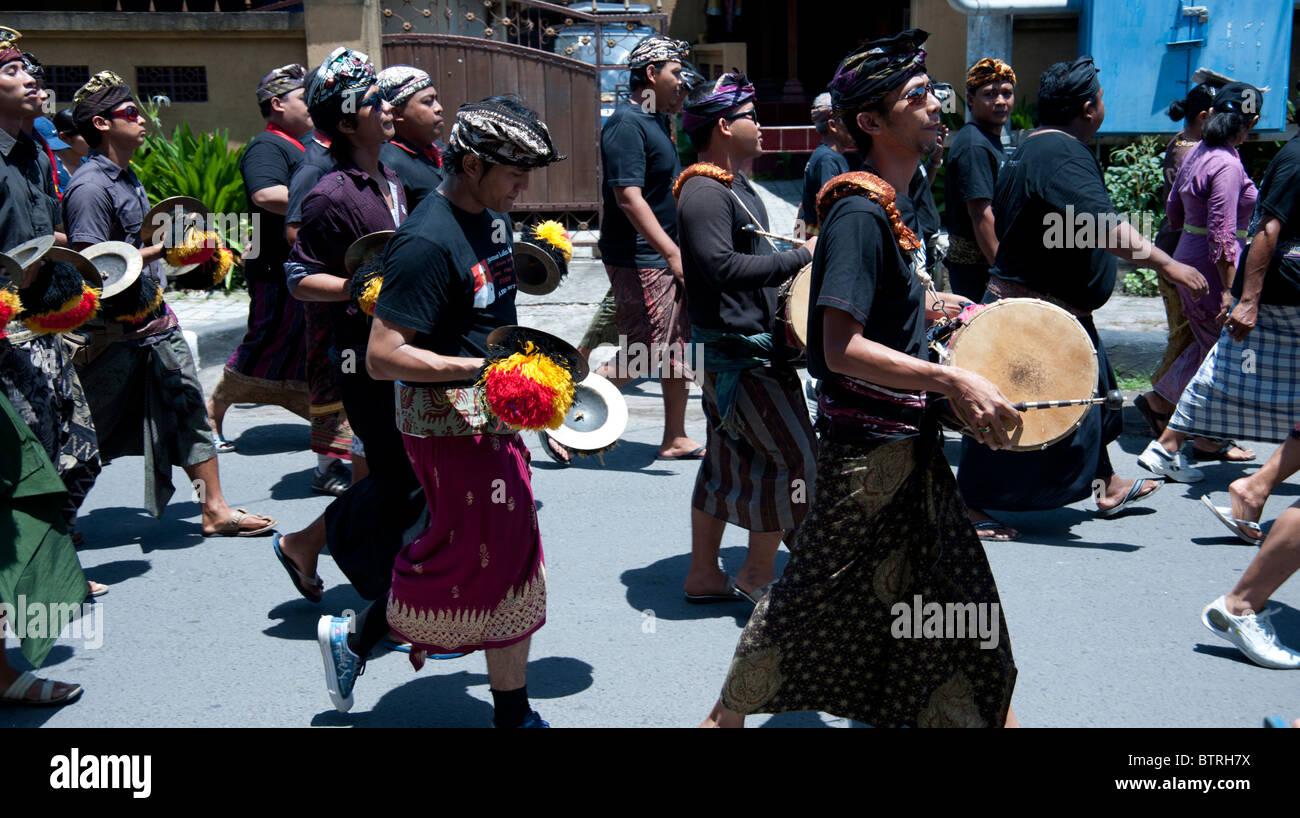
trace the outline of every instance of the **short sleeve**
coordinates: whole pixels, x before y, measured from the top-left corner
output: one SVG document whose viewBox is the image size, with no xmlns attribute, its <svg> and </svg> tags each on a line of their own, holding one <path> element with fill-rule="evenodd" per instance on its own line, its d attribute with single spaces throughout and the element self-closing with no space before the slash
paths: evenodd
<svg viewBox="0 0 1300 818">
<path fill-rule="evenodd" d="M 291 174 L 288 158 L 285 153 L 270 142 L 264 139 L 254 141 L 248 145 L 241 160 L 241 169 L 246 190 L 250 195 L 267 188 L 282 185 L 288 185 Z"/>
<path fill-rule="evenodd" d="M 818 307 L 831 307 L 845 311 L 865 327 L 876 292 L 878 271 L 884 268 L 884 258 L 880 231 L 877 221 L 860 201 L 860 197 L 849 197 L 837 204 L 828 217 L 827 222 L 836 221 L 836 230 L 829 237 L 824 229 L 817 250 L 823 254 L 823 273 L 816 303 Z"/>
<path fill-rule="evenodd" d="M 452 302 L 451 269 L 446 252 L 427 239 L 408 231 L 399 231 L 388 244 L 383 260 L 384 280 L 379 298 L 375 307 L 375 316 L 420 333 L 433 334 L 440 319 L 448 313 Z"/>
<path fill-rule="evenodd" d="M 949 159 L 948 173 L 953 174 L 955 184 L 954 191 L 963 203 L 979 199 L 993 200 L 995 192 L 997 159 L 991 151 L 968 147 Z"/>
<path fill-rule="evenodd" d="M 94 244 L 109 240 L 112 224 L 113 207 L 108 189 L 102 186 L 83 184 L 69 190 L 63 201 L 63 216 L 69 244 Z"/>
<path fill-rule="evenodd" d="M 1300 208 L 1300 162 L 1292 160 L 1285 160 L 1277 163 L 1263 193 L 1258 200 L 1258 210 L 1275 218 L 1285 225 L 1296 220 L 1297 212 Z"/>
<path fill-rule="evenodd" d="M 605 164 L 604 172 L 607 183 L 612 187 L 644 187 L 646 182 L 646 141 L 643 133 L 636 123 L 624 118 L 617 121 L 603 132 L 601 138 Z"/>
</svg>

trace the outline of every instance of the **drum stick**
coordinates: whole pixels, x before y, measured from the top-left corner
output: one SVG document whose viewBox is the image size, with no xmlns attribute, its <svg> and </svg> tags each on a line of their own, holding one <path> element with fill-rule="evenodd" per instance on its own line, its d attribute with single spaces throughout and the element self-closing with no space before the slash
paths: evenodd
<svg viewBox="0 0 1300 818">
<path fill-rule="evenodd" d="M 760 236 L 777 239 L 788 242 L 797 247 L 806 243 L 805 240 L 783 236 L 762 230 L 751 224 L 746 226 L 742 229 Z"/>
<path fill-rule="evenodd" d="M 1046 409 L 1071 406 L 1105 404 L 1109 409 L 1118 410 L 1123 407 L 1123 396 L 1118 390 L 1111 390 L 1106 396 L 1086 399 L 1077 399 L 1050 401 L 1035 401 L 1019 402 L 1011 405 L 1018 411 Z"/>
</svg>

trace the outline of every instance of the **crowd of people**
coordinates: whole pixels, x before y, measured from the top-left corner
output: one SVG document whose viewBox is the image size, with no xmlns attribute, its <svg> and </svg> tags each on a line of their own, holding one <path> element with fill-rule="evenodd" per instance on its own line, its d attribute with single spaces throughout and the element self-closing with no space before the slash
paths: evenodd
<svg viewBox="0 0 1300 818">
<path fill-rule="evenodd" d="M 1197 86 L 1169 110 L 1185 126 L 1165 153 L 1167 216 L 1154 243 L 1121 217 L 1091 243 L 1055 245 L 1043 233 L 1051 213 L 1116 214 L 1090 143 L 1106 116 L 1100 77 L 1090 57 L 1051 65 L 1039 80 L 1037 129 L 1007 143 L 1017 75 L 1002 59 L 982 58 L 966 74 L 967 123 L 948 138 L 939 110 L 952 89 L 927 75 L 923 31 L 911 30 L 854 48 L 811 106 L 820 143 L 807 163 L 796 240 L 780 246 L 747 169 L 762 152 L 756 87 L 736 70 L 707 81 L 690 67 L 688 43 L 655 34 L 629 55 L 629 96 L 604 123 L 600 137 L 603 201 L 599 250 L 611 286 L 577 350 L 582 357 L 611 341 L 620 351 L 600 372 L 621 389 L 632 344 L 655 352 L 665 407 L 658 458 L 701 461 L 690 501 L 691 561 L 682 585 L 686 602 L 754 605 L 707 726 L 742 726 L 746 714 L 817 710 L 879 726 L 1016 726 L 1011 703 L 1017 672 L 1004 617 L 995 614 L 993 649 L 975 639 L 900 640 L 892 633 L 893 603 L 916 596 L 1001 609 L 984 544 L 1020 535 L 988 511 L 1043 511 L 1093 497 L 1100 517 L 1112 517 L 1173 481 L 1201 480 L 1189 459 L 1250 461 L 1234 438 L 1283 442 L 1261 470 L 1230 484 L 1230 506 L 1205 505 L 1234 534 L 1261 549 L 1233 589 L 1204 608 L 1203 624 L 1265 667 L 1300 668 L 1269 622 L 1269 597 L 1300 565 L 1300 503 L 1283 512 L 1266 537 L 1260 524 L 1266 498 L 1300 466 L 1299 368 L 1293 365 L 1300 327 L 1300 148 L 1288 143 L 1256 188 L 1236 151 L 1258 119 L 1262 90 L 1238 81 Z M 497 727 L 548 727 L 528 701 L 526 670 L 530 638 L 546 621 L 546 574 L 526 445 L 484 402 L 481 383 L 492 331 L 517 324 L 512 208 L 534 170 L 564 160 L 539 116 L 514 96 L 462 104 L 448 128 L 431 76 L 412 65 L 377 69 L 365 54 L 340 46 L 311 71 L 296 63 L 269 71 L 255 91 L 267 127 L 245 145 L 241 165 L 249 212 L 260 218 L 260 253 L 243 263 L 250 299 L 248 330 L 206 400 L 178 321 L 161 295 L 184 231 L 150 232 L 148 194 L 130 167 L 146 128 L 131 88 L 109 71 L 98 72 L 52 120 L 41 118 L 41 65 L 12 39 L 0 44 L 1 304 L 19 304 L 0 336 L 0 404 L 8 507 L 19 547 L 0 565 L 0 601 L 22 594 L 66 604 L 109 590 L 85 579 L 76 556 L 76 512 L 109 459 L 143 455 L 145 508 L 158 517 L 173 494 L 172 467 L 181 466 L 199 491 L 204 536 L 270 536 L 272 554 L 303 599 L 322 601 L 318 562 L 325 548 L 369 607 L 354 618 L 323 614 L 316 629 L 330 700 L 346 711 L 365 662 L 386 638 L 414 664 L 484 651 Z M 1092 405 L 1068 437 L 1040 452 L 1010 451 L 1022 414 L 986 376 L 931 360 L 930 328 L 962 323 L 1001 298 L 1037 298 L 1074 316 L 1096 350 L 1099 396 L 1118 385 L 1092 317 L 1113 293 L 1118 259 L 1142 259 L 1159 273 L 1171 330 L 1165 361 L 1137 403 L 1154 436 L 1138 463 L 1157 477 L 1121 478 L 1106 452 L 1123 427 L 1115 406 Z M 225 417 L 234 404 L 276 404 L 309 421 L 314 490 L 335 498 L 307 528 L 282 534 L 274 519 L 227 504 L 219 479 Z M 128 307 L 109 309 L 80 254 L 109 241 L 136 247 L 142 270 Z M 0 652 L 0 702 L 21 705 L 69 704 L 82 688 L 11 669 Z M 792 344 L 780 330 L 784 284 L 810 266 L 806 344 Z M 747 558 L 733 577 L 718 566 L 726 524 L 748 531 Z M 707 436 L 701 445 L 684 428 L 690 378 L 700 383 Z M 944 454 L 938 404 L 964 432 L 956 479 Z M 372 259 L 383 272 L 376 299 L 359 296 L 353 274 Z M 678 113 L 698 161 L 683 169 L 671 122 Z M 540 451 L 566 465 L 576 454 L 543 432 Z M 24 638 L 23 654 L 38 667 L 53 639 Z M 931 191 L 947 144 L 944 218 Z M 784 542 L 792 556 L 779 577 L 775 557 Z"/>
</svg>

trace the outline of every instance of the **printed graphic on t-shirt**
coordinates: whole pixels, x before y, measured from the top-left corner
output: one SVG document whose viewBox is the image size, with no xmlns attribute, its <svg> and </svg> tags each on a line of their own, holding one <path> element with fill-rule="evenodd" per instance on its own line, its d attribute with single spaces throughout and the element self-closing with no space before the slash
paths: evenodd
<svg viewBox="0 0 1300 818">
<path fill-rule="evenodd" d="M 486 309 L 500 297 L 513 290 L 516 284 L 512 253 L 508 250 L 502 250 L 485 260 L 481 260 L 472 267 L 470 272 L 474 288 L 473 306 L 478 309 Z"/>
</svg>

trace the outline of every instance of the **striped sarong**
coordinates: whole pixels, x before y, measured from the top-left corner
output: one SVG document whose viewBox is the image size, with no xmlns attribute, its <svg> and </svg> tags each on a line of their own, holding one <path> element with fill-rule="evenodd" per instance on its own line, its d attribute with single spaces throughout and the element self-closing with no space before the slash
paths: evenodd
<svg viewBox="0 0 1300 818">
<path fill-rule="evenodd" d="M 306 322 L 304 304 L 292 297 L 283 282 L 256 282 L 249 282 L 250 305 L 247 331 L 240 345 L 228 359 L 222 377 L 213 392 L 214 400 L 224 403 L 249 403 L 278 405 L 304 418 L 309 418 L 309 396 L 307 382 Z"/>
<path fill-rule="evenodd" d="M 1224 331 L 1185 389 L 1168 427 L 1188 435 L 1214 438 L 1235 438 L 1276 442 L 1285 441 L 1300 413 L 1300 306 L 1259 305 L 1256 327 L 1240 343 Z"/>
<path fill-rule="evenodd" d="M 721 419 L 716 388 L 719 373 L 703 372 L 703 406 L 708 423 L 705 453 L 693 492 L 692 507 L 750 531 L 795 531 L 808 510 L 816 477 L 816 440 L 807 412 L 798 375 L 793 369 L 759 367 L 741 371 L 732 411 L 736 430 L 733 435 L 719 430 Z"/>
</svg>

